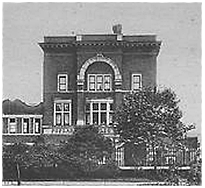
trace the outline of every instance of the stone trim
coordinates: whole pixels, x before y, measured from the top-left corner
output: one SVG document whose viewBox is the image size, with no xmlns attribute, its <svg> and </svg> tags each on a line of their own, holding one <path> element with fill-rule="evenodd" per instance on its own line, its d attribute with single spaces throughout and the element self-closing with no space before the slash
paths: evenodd
<svg viewBox="0 0 205 188">
<path fill-rule="evenodd" d="M 83 85 L 82 83 L 86 82 L 85 81 L 85 73 L 89 66 L 94 63 L 97 62 L 102 62 L 106 63 L 111 66 L 114 72 L 115 78 L 114 82 L 118 84 L 116 85 L 121 85 L 122 81 L 122 77 L 118 67 L 114 61 L 109 58 L 105 57 L 101 54 L 97 54 L 96 56 L 89 59 L 83 64 L 77 77 L 77 83 L 79 87 L 79 85 Z"/>
</svg>

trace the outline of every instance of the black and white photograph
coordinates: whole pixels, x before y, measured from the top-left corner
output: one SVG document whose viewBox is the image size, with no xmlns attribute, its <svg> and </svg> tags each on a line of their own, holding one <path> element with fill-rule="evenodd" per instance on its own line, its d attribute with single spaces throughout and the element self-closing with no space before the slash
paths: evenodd
<svg viewBox="0 0 205 188">
<path fill-rule="evenodd" d="M 202 3 L 198 2 L 94 2 L 2 2 L 2 161 L 2 186 L 149 186 L 188 186 L 202 185 L 202 59 Z"/>
</svg>

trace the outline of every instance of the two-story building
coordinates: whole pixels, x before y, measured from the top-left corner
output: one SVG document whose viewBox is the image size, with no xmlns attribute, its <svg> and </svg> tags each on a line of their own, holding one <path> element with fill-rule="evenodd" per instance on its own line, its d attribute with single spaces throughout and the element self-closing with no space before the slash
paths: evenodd
<svg viewBox="0 0 205 188">
<path fill-rule="evenodd" d="M 39 44 L 44 53 L 43 80 L 43 97 L 44 103 L 43 126 L 43 132 L 46 134 L 72 134 L 72 131 L 75 126 L 94 125 L 99 125 L 99 127 L 109 127 L 112 122 L 113 113 L 117 106 L 121 104 L 122 99 L 125 93 L 138 89 L 143 86 L 152 86 L 156 85 L 157 60 L 157 56 L 159 52 L 161 42 L 156 40 L 156 35 L 124 35 L 120 32 L 112 34 L 98 34 L 70 36 L 53 36 L 45 37 L 43 42 Z M 105 134 L 109 134 L 109 129 L 104 129 Z"/>
</svg>

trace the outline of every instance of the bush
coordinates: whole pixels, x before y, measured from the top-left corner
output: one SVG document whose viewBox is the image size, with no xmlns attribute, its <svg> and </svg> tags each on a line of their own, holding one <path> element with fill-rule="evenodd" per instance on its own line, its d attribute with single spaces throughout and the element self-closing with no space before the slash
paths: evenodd
<svg viewBox="0 0 205 188">
<path fill-rule="evenodd" d="M 104 179 L 111 178 L 117 178 L 119 176 L 120 172 L 120 170 L 118 166 L 113 162 L 109 162 L 109 163 L 103 165 L 99 168 L 93 172 L 92 173 L 92 177 L 95 178 L 100 178 Z"/>
</svg>

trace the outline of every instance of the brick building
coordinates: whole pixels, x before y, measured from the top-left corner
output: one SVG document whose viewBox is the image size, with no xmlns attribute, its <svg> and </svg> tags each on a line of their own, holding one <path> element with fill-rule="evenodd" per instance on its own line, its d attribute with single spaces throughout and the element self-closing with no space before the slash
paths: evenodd
<svg viewBox="0 0 205 188">
<path fill-rule="evenodd" d="M 43 94 L 44 106 L 43 127 L 44 133 L 49 134 L 71 134 L 74 127 L 89 124 L 108 127 L 112 120 L 113 111 L 121 102 L 124 94 L 137 89 L 143 86 L 152 86 L 156 84 L 156 64 L 161 42 L 156 40 L 156 35 L 123 35 L 119 33 L 104 35 L 83 35 L 59 37 L 57 36 L 44 38 L 44 42 L 38 43 L 44 52 L 44 71 L 43 75 L 44 85 Z"/>
</svg>

